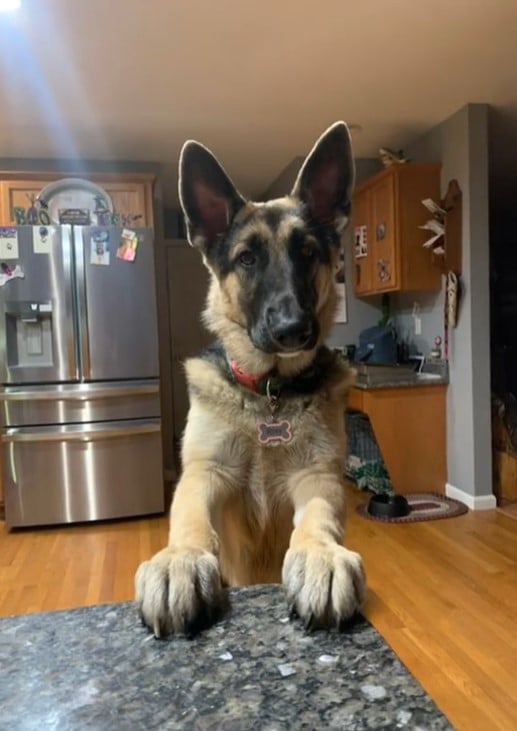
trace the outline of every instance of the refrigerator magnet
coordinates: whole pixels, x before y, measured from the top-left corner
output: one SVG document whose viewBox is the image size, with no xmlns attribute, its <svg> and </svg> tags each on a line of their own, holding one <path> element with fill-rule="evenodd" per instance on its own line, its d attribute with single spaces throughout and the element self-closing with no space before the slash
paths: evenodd
<svg viewBox="0 0 517 731">
<path fill-rule="evenodd" d="M 93 265 L 104 265 L 106 266 L 110 264 L 109 237 L 109 232 L 105 230 L 93 233 L 91 239 L 91 248 L 90 263 Z"/>
<path fill-rule="evenodd" d="M 49 255 L 51 252 L 51 246 L 54 230 L 48 226 L 41 225 L 33 226 L 33 254 L 44 254 Z"/>
<path fill-rule="evenodd" d="M 17 263 L 13 268 L 4 262 L 0 263 L 0 287 L 2 287 L 8 282 L 13 279 L 18 278 L 22 278 L 22 279 L 26 276 L 21 268 Z"/>
<path fill-rule="evenodd" d="M 0 227 L 0 260 L 13 259 L 19 259 L 18 240 L 17 229 L 14 227 Z"/>
<path fill-rule="evenodd" d="M 135 260 L 138 243 L 138 236 L 136 232 L 128 229 L 122 229 L 121 239 L 116 256 L 120 259 L 131 262 Z"/>
</svg>

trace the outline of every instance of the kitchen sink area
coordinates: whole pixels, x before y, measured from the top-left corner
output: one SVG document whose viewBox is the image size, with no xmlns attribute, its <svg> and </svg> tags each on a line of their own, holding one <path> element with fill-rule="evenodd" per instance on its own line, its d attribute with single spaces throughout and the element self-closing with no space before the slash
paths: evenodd
<svg viewBox="0 0 517 731">
<path fill-rule="evenodd" d="M 411 365 L 402 364 L 398 365 L 353 364 L 356 374 L 355 386 L 361 389 L 420 386 L 438 384 L 442 385 L 448 383 L 447 365 L 440 361 L 436 362 L 424 363 L 422 371 L 417 373 Z"/>
</svg>

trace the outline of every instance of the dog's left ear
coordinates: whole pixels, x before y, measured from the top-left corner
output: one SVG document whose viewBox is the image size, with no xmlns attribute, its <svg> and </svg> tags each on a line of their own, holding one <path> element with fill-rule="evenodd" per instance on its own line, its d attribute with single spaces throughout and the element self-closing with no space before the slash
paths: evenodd
<svg viewBox="0 0 517 731">
<path fill-rule="evenodd" d="M 291 194 L 299 198 L 307 207 L 312 219 L 318 223 L 334 225 L 339 231 L 346 225 L 350 210 L 355 175 L 350 136 L 347 125 L 343 122 L 337 122 L 323 133 L 303 163 Z"/>
<path fill-rule="evenodd" d="M 206 253 L 217 238 L 226 231 L 235 215 L 245 202 L 216 158 L 206 147 L 195 141 L 188 141 L 182 148 L 179 165 L 179 195 L 186 222 L 189 242 Z"/>
</svg>

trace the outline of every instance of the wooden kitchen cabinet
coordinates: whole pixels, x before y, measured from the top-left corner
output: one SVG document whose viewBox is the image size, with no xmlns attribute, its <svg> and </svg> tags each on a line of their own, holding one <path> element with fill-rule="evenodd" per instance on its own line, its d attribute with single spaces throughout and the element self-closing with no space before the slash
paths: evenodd
<svg viewBox="0 0 517 731">
<path fill-rule="evenodd" d="M 354 279 L 355 293 L 358 295 L 367 294 L 371 292 L 373 288 L 371 259 L 369 242 L 368 238 L 369 230 L 370 206 L 370 189 L 366 188 L 356 194 L 354 198 L 353 211 L 354 231 L 357 238 L 356 243 L 356 254 L 354 264 Z M 358 247 L 361 246 L 363 253 L 359 254 Z"/>
<path fill-rule="evenodd" d="M 35 200 L 39 192 L 46 183 L 41 181 L 28 180 L 13 180 L 0 182 L 0 209 L 1 225 L 8 225 L 16 223 L 13 212 L 15 207 L 20 207 L 26 210 L 30 207 L 32 201 Z"/>
<path fill-rule="evenodd" d="M 112 200 L 114 211 L 122 215 L 139 214 L 143 217 L 130 225 L 140 227 L 148 226 L 152 227 L 153 223 L 152 198 L 152 186 L 148 189 L 147 185 L 142 183 L 129 181 L 101 182 L 97 180 L 92 180 L 103 188 L 108 194 Z"/>
<path fill-rule="evenodd" d="M 146 174 L 126 174 L 98 173 L 86 175 L 67 173 L 12 173 L 0 172 L 0 225 L 12 225 L 15 221 L 13 211 L 15 207 L 20 207 L 26 210 L 30 207 L 31 203 L 48 183 L 67 177 L 73 177 L 88 180 L 102 187 L 112 200 L 114 212 L 123 215 L 140 215 L 141 217 L 130 225 L 134 227 L 153 226 L 153 190 L 154 176 Z"/>
<path fill-rule="evenodd" d="M 386 292 L 407 291 L 438 291 L 441 286 L 441 274 L 429 251 L 421 247 L 427 237 L 426 232 L 418 228 L 431 216 L 421 202 L 425 197 L 440 201 L 440 165 L 432 163 L 410 163 L 391 166 L 358 186 L 354 195 L 352 216 L 354 237 L 354 291 L 357 296 L 367 296 Z"/>
<path fill-rule="evenodd" d="M 409 386 L 367 389 L 351 388 L 348 399 L 348 408 L 363 412 L 368 416 L 378 445 L 395 491 L 404 494 L 428 492 L 444 494 L 447 474 L 446 459 L 446 385 Z"/>
</svg>

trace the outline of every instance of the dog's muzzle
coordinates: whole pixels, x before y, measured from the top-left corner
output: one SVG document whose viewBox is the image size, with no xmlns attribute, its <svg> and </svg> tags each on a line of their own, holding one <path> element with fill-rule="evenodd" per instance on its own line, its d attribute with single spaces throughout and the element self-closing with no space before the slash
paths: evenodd
<svg viewBox="0 0 517 731">
<path fill-rule="evenodd" d="M 314 346 L 315 342 L 313 336 L 314 329 L 313 324 L 310 319 L 305 316 L 293 317 L 271 314 L 267 319 L 267 327 L 270 338 L 278 351 L 298 351 L 308 349 Z"/>
</svg>

